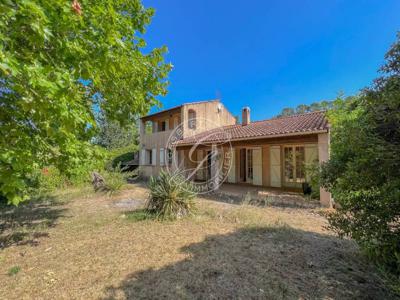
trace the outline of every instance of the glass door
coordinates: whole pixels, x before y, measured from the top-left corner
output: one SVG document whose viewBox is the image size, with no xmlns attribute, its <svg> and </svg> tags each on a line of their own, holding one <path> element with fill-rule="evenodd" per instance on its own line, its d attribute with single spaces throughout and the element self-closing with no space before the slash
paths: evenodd
<svg viewBox="0 0 400 300">
<path fill-rule="evenodd" d="M 292 183 L 300 183 L 305 182 L 305 172 L 304 168 L 305 152 L 304 146 L 284 146 L 284 174 L 285 182 Z"/>
</svg>

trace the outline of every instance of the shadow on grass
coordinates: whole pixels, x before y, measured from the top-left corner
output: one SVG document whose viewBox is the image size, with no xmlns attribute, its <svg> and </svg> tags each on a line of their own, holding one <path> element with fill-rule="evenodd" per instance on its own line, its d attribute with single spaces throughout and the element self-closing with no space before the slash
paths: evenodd
<svg viewBox="0 0 400 300">
<path fill-rule="evenodd" d="M 58 199 L 52 196 L 47 195 L 33 199 L 28 202 L 21 204 L 17 207 L 10 205 L 0 204 L 0 250 L 15 245 L 30 245 L 35 246 L 39 244 L 41 238 L 48 237 L 47 229 L 56 225 L 57 219 L 64 216 L 66 209 L 61 207 L 62 203 L 58 201 Z"/>
<path fill-rule="evenodd" d="M 209 236 L 202 242 L 189 245 L 181 249 L 189 257 L 181 261 L 158 269 L 150 269 L 130 274 L 117 286 L 109 286 L 105 291 L 107 299 L 123 298 L 132 299 L 281 299 L 387 299 L 392 297 L 375 273 L 375 269 L 362 258 L 352 241 L 340 240 L 332 236 L 296 230 L 286 226 L 277 227 L 258 227 L 241 229 L 229 234 Z"/>
</svg>

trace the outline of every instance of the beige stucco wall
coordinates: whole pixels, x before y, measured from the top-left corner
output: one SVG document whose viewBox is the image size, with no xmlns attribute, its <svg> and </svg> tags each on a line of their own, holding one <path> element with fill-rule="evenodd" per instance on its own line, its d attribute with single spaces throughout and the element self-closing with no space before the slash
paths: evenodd
<svg viewBox="0 0 400 300">
<path fill-rule="evenodd" d="M 140 156 L 142 153 L 141 149 L 156 149 L 156 166 L 143 164 L 140 158 L 140 174 L 145 177 L 158 174 L 162 167 L 160 165 L 160 148 L 167 148 L 168 140 L 174 128 L 174 119 L 178 118 L 178 125 L 182 125 L 181 129 L 183 138 L 192 135 L 221 126 L 235 124 L 236 120 L 230 112 L 217 100 L 211 101 L 187 104 L 183 105 L 181 108 L 163 112 L 154 116 L 146 117 L 140 120 Z M 167 119 L 169 123 L 169 130 L 161 132 L 145 133 L 145 122 L 150 121 L 159 124 Z M 196 112 L 196 129 L 190 129 L 188 125 L 188 115 L 190 108 Z M 222 108 L 219 112 L 218 105 Z"/>
<path fill-rule="evenodd" d="M 321 163 L 326 161 L 329 160 L 329 148 L 330 138 L 329 133 L 318 134 L 318 146 L 319 162 Z M 321 187 L 320 190 L 320 198 L 321 204 L 327 207 L 331 207 L 332 203 L 331 194 Z"/>
<path fill-rule="evenodd" d="M 191 136 L 202 132 L 208 130 L 226 125 L 232 125 L 236 123 L 236 119 L 234 117 L 226 108 L 221 102 L 217 101 L 211 101 L 209 102 L 195 103 L 184 105 L 181 112 L 181 118 L 183 121 L 183 137 Z M 196 113 L 196 129 L 190 129 L 188 125 L 189 115 L 189 110 L 193 109 Z M 219 112 L 218 108 L 219 105 L 222 108 Z"/>
</svg>

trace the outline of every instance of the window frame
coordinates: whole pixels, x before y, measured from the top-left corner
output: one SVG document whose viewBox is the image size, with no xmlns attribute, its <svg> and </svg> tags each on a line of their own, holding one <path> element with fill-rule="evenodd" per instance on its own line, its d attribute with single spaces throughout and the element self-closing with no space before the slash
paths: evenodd
<svg viewBox="0 0 400 300">
<path fill-rule="evenodd" d="M 151 165 L 153 164 L 152 159 L 152 149 L 146 149 L 145 164 L 147 165 Z"/>
<path fill-rule="evenodd" d="M 306 144 L 297 144 L 293 145 L 282 145 L 283 159 L 283 178 L 285 183 L 298 184 L 306 182 L 305 169 L 304 170 L 305 162 L 305 150 Z M 297 148 L 302 148 L 302 161 L 298 163 L 298 155 Z M 291 157 L 287 158 L 286 153 L 286 149 L 291 149 Z M 299 167 L 301 168 L 300 173 L 303 177 L 298 177 Z M 291 173 L 291 179 L 287 173 L 288 169 Z M 287 163 L 290 163 L 290 169 L 287 168 Z"/>
<path fill-rule="evenodd" d="M 192 109 L 188 109 L 188 128 L 194 130 L 196 130 L 197 126 L 197 115 L 196 110 Z"/>
</svg>

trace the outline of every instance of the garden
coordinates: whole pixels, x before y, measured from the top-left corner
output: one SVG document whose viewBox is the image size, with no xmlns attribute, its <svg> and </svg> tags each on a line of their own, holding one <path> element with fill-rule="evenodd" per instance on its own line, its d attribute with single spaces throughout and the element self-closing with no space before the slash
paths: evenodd
<svg viewBox="0 0 400 300">
<path fill-rule="evenodd" d="M 335 202 L 335 209 L 280 207 L 265 201 L 263 205 L 255 205 L 251 199 L 237 203 L 214 194 L 199 196 L 184 178 L 165 173 L 146 181 L 139 176 L 138 169 L 125 167 L 139 149 L 138 119 L 161 105 L 160 99 L 167 94 L 172 64 L 165 61 L 167 47 L 149 48 L 145 40 L 145 34 L 155 12 L 152 8 L 145 8 L 140 0 L 125 1 L 91 0 L 0 1 L 0 257 L 1 299 L 46 298 L 99 298 L 104 299 L 145 298 L 178 298 L 357 299 L 361 298 L 384 299 L 400 297 L 400 32 L 387 52 L 377 78 L 365 88 L 350 96 L 339 95 L 335 100 L 284 109 L 281 115 L 324 109 L 330 125 L 330 156 L 328 161 L 315 167 L 310 185 L 317 191 L 319 186 L 330 192 Z"/>
</svg>

